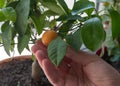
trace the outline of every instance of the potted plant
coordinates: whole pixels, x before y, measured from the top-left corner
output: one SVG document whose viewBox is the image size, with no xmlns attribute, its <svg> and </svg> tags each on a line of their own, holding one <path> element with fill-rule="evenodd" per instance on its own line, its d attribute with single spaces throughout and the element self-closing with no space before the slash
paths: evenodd
<svg viewBox="0 0 120 86">
<path fill-rule="evenodd" d="M 118 52 L 120 48 L 119 47 L 120 43 L 119 42 L 120 27 L 119 23 L 120 19 L 119 8 L 119 4 L 116 0 L 109 2 L 101 0 L 96 4 L 98 6 L 96 7 L 95 8 L 95 3 L 91 1 L 87 0 L 74 0 L 73 7 L 72 9 L 68 8 L 67 4 L 66 4 L 65 0 L 1 0 L 0 3 L 0 21 L 4 23 L 2 25 L 1 27 L 0 42 L 3 46 L 7 54 L 10 55 L 13 50 L 14 52 L 14 47 L 16 44 L 18 50 L 20 54 L 25 48 L 29 50 L 29 45 L 30 43 L 34 44 L 35 42 L 43 32 L 52 31 L 58 34 L 57 35 L 52 41 L 51 39 L 50 43 L 46 46 L 48 49 L 48 55 L 51 61 L 57 66 L 59 66 L 59 65 L 63 59 L 65 54 L 67 45 L 69 45 L 77 51 L 81 49 L 82 45 L 84 45 L 84 48 L 90 51 L 95 53 L 96 52 L 102 57 L 106 54 L 108 54 L 106 58 L 109 63 L 113 63 L 115 62 L 119 63 L 120 56 L 119 52 Z M 41 70 L 36 59 L 34 57 L 34 60 L 32 68 L 32 78 L 39 82 L 40 79 L 41 81 Z M 104 25 L 107 25 L 110 24 L 112 25 L 109 27 L 110 35 L 112 36 L 108 37 L 108 31 L 109 30 L 104 29 Z M 98 3 L 102 3 L 104 4 L 104 8 L 101 10 L 98 9 L 99 5 Z M 109 45 L 110 41 L 111 42 L 114 43 L 114 46 Z M 45 37 L 48 41 L 49 39 L 49 34 Z M 22 82 L 17 82 L 18 86 Z M 112 39 L 108 42 L 107 38 Z M 45 39 L 42 36 L 43 40 Z M 57 53 L 57 52 L 61 52 L 62 53 Z M 17 38 L 17 43 L 16 41 Z"/>
</svg>

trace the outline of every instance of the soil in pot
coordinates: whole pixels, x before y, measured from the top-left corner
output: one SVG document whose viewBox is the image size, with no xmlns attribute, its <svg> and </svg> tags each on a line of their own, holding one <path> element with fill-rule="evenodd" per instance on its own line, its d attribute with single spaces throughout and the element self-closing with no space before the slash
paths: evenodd
<svg viewBox="0 0 120 86">
<path fill-rule="evenodd" d="M 5 61 L 1 63 L 0 64 L 0 86 L 52 86 L 48 81 L 45 75 L 44 76 L 44 72 L 41 76 L 42 78 L 41 77 L 41 81 L 34 81 L 36 80 L 32 79 L 31 74 L 32 71 L 30 70 L 32 70 L 31 65 L 32 67 L 32 62 L 33 62 L 29 57 L 29 59 L 27 58 L 23 60 L 16 59 L 10 60 L 12 61 L 6 61 L 8 62 Z"/>
</svg>

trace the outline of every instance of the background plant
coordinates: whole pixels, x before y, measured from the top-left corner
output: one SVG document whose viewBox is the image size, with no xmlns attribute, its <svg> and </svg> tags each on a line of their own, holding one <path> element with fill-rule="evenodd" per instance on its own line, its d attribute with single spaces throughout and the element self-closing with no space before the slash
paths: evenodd
<svg viewBox="0 0 120 86">
<path fill-rule="evenodd" d="M 119 54 L 120 48 L 120 41 L 119 43 L 120 37 L 120 28 L 119 30 L 120 26 L 119 24 L 120 18 L 120 4 L 119 4 L 120 2 L 117 0 L 108 0 L 110 1 L 106 0 L 98 0 L 100 4 L 101 2 L 103 6 L 103 11 L 104 9 L 102 16 L 101 14 L 102 20 L 105 26 L 104 28 L 106 32 L 106 40 L 104 44 L 107 48 L 108 52 L 108 54 L 106 60 L 109 62 L 115 62 L 119 63 L 116 65 L 119 65 L 120 61 L 120 52 Z"/>
<path fill-rule="evenodd" d="M 115 50 L 119 51 L 119 46 L 120 26 L 119 21 L 120 23 L 119 5 L 119 1 L 115 0 L 114 1 L 102 0 L 98 0 L 98 3 L 105 3 L 104 4 L 104 8 L 99 10 L 98 5 L 97 3 L 97 7 L 95 7 L 95 3 L 88 0 L 74 0 L 74 5 L 72 9 L 69 9 L 65 1 L 63 0 L 0 0 L 0 21 L 3 22 L 1 29 L 0 39 L 1 47 L 2 45 L 9 56 L 14 50 L 14 46 L 17 45 L 18 50 L 20 54 L 25 48 L 29 50 L 29 45 L 30 43 L 34 44 L 37 38 L 43 31 L 52 29 L 56 31 L 59 35 L 59 37 L 55 40 L 50 43 L 48 47 L 48 53 L 49 57 L 53 63 L 57 66 L 59 65 L 63 58 L 65 54 L 67 45 L 69 45 L 75 49 L 76 51 L 80 50 L 82 45 L 84 45 L 86 49 L 90 51 L 95 52 L 104 45 L 108 47 L 109 51 L 109 56 L 113 56 L 118 55 L 115 59 L 118 58 L 117 61 L 120 59 L 120 53 L 115 51 Z M 110 37 L 108 38 L 111 38 L 110 42 L 105 42 L 107 36 L 103 25 L 105 21 L 109 21 L 111 25 L 110 30 Z M 111 42 L 114 43 L 114 46 L 106 43 L 110 43 Z M 17 39 L 17 42 L 14 40 Z"/>
</svg>

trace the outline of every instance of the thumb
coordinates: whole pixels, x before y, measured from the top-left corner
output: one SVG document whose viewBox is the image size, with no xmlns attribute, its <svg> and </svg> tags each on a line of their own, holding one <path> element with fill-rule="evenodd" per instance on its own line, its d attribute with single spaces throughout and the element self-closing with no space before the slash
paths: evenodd
<svg viewBox="0 0 120 86">
<path fill-rule="evenodd" d="M 83 51 L 78 51 L 78 52 L 73 49 L 72 48 L 68 46 L 67 49 L 66 57 L 71 59 L 76 62 L 82 64 L 80 65 L 85 65 L 95 61 L 100 60 L 100 58 L 96 55 Z"/>
</svg>

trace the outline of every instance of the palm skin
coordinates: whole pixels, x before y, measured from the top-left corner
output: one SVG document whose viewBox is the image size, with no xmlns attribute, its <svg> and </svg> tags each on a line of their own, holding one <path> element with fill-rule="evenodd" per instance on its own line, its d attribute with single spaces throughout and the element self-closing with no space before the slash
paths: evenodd
<svg viewBox="0 0 120 86">
<path fill-rule="evenodd" d="M 112 67 L 97 56 L 86 52 L 81 51 L 77 52 L 71 48 L 69 47 L 67 47 L 67 52 L 64 59 L 61 63 L 59 67 L 57 67 L 51 63 L 51 62 L 48 58 L 47 54 L 47 50 L 45 46 L 39 41 L 32 47 L 32 51 L 33 53 L 36 57 L 40 65 L 48 79 L 53 86 L 119 86 L 120 84 L 120 74 L 113 68 Z"/>
</svg>

